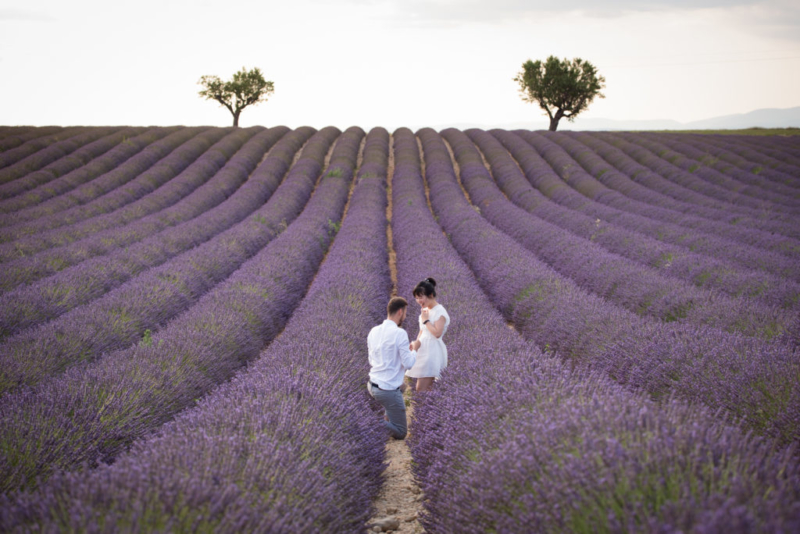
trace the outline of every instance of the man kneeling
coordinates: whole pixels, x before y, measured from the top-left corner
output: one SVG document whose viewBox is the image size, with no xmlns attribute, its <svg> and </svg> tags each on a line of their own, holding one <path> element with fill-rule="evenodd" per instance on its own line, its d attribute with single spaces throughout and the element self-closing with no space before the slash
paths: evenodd
<svg viewBox="0 0 800 534">
<path fill-rule="evenodd" d="M 395 439 L 405 439 L 407 432 L 406 410 L 401 387 L 403 384 L 405 371 L 413 366 L 416 360 L 416 351 L 411 351 L 407 332 L 400 327 L 406 317 L 408 303 L 403 297 L 393 297 L 387 305 L 387 319 L 381 324 L 373 328 L 368 335 L 369 362 L 371 366 L 369 376 L 368 391 L 385 409 L 386 415 L 385 425 Z"/>
</svg>

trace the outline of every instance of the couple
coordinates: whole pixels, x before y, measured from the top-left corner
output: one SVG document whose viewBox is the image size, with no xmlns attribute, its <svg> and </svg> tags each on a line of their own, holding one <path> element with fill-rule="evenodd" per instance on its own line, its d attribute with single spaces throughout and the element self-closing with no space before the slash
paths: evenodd
<svg viewBox="0 0 800 534">
<path fill-rule="evenodd" d="M 429 391 L 440 372 L 447 364 L 447 350 L 442 338 L 450 322 L 450 318 L 443 306 L 436 301 L 435 280 L 427 278 L 414 288 L 413 295 L 421 310 L 419 321 L 420 330 L 416 340 L 410 343 L 407 332 L 400 327 L 406 317 L 408 302 L 402 297 L 392 297 L 387 307 L 387 319 L 380 325 L 373 328 L 368 335 L 369 362 L 371 366 L 369 376 L 368 391 L 385 409 L 386 415 L 384 424 L 394 439 L 404 439 L 407 432 L 406 412 L 403 392 L 405 388 L 404 375 L 417 379 L 416 392 Z"/>
</svg>

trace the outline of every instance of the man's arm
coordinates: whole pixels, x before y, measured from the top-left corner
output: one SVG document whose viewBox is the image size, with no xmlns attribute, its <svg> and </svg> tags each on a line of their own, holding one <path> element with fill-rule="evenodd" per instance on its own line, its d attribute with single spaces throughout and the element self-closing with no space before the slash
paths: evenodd
<svg viewBox="0 0 800 534">
<path fill-rule="evenodd" d="M 367 337 L 367 351 L 368 361 L 371 366 L 377 363 L 373 361 L 372 354 L 373 354 L 374 336 L 374 327 L 369 333 Z"/>
<path fill-rule="evenodd" d="M 410 369 L 416 363 L 416 351 L 411 351 L 409 348 L 409 340 L 407 332 L 404 330 L 400 329 L 396 345 L 403 368 Z"/>
</svg>

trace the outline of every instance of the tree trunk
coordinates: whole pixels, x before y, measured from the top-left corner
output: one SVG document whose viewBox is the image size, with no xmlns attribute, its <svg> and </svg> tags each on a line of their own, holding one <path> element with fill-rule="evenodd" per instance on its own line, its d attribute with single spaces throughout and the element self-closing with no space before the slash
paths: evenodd
<svg viewBox="0 0 800 534">
<path fill-rule="evenodd" d="M 239 118 L 241 110 L 237 110 L 237 111 L 233 113 L 233 127 L 238 127 L 239 125 Z"/>
<path fill-rule="evenodd" d="M 559 108 L 556 112 L 554 116 L 552 116 L 550 122 L 549 131 L 556 131 L 558 124 L 560 120 L 564 115 L 564 111 Z"/>
</svg>

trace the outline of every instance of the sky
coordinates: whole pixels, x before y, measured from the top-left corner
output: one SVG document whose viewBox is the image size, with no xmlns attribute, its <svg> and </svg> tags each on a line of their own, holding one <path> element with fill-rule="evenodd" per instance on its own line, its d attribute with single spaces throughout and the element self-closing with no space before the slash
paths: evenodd
<svg viewBox="0 0 800 534">
<path fill-rule="evenodd" d="M 258 67 L 276 88 L 267 102 L 243 110 L 239 125 L 334 126 L 420 127 L 470 123 L 490 127 L 526 121 L 546 121 L 542 109 L 521 100 L 514 77 L 527 59 L 580 58 L 592 62 L 606 79 L 605 99 L 596 99 L 574 124 L 587 117 L 626 120 L 670 119 L 685 122 L 765 108 L 800 107 L 800 4 L 797 0 L 739 1 L 713 0 L 613 1 L 565 0 L 558 2 L 535 0 L 226 0 L 139 0 L 135 3 L 85 0 L 0 0 L 0 125 L 230 125 L 233 119 L 227 110 L 198 96 L 200 76 L 217 75 L 226 80 L 239 69 Z"/>
</svg>

